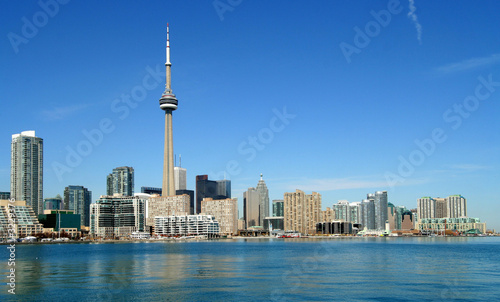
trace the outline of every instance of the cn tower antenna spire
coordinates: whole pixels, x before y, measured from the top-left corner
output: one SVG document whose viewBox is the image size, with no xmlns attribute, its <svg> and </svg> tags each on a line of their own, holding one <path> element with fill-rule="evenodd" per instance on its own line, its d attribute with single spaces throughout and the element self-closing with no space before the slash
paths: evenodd
<svg viewBox="0 0 500 302">
<path fill-rule="evenodd" d="M 167 23 L 167 33 L 166 50 L 166 61 L 165 65 L 170 64 L 168 65 L 172 64 L 170 62 L 170 53 L 169 36 L 169 23 Z"/>
</svg>

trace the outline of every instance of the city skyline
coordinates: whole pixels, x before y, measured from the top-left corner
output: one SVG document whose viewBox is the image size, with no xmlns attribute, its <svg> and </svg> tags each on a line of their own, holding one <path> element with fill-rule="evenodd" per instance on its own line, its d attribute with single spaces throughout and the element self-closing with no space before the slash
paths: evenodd
<svg viewBox="0 0 500 302">
<path fill-rule="evenodd" d="M 321 192 L 323 210 L 340 200 L 361 201 L 367 192 L 388 191 L 388 202 L 414 209 L 422 196 L 444 197 L 458 193 L 468 198 L 468 215 L 488 223 L 488 228 L 500 228 L 500 223 L 494 214 L 500 208 L 495 190 L 499 177 L 499 141 L 497 113 L 499 109 L 498 40 L 487 28 L 498 28 L 494 2 L 471 3 L 462 8 L 436 3 L 415 3 L 422 29 L 420 37 L 411 19 L 407 17 L 408 3 L 401 1 L 393 9 L 388 6 L 395 1 L 373 2 L 359 1 L 354 4 L 321 2 L 311 5 L 268 3 L 264 11 L 258 4 L 245 2 L 222 14 L 208 2 L 198 7 L 174 3 L 124 4 L 120 12 L 111 4 L 91 5 L 71 2 L 60 7 L 28 42 L 17 45 L 17 51 L 7 36 L 10 32 L 22 35 L 24 18 L 32 23 L 34 14 L 44 10 L 36 3 L 6 3 L 2 33 L 4 101 L 9 103 L 4 112 L 0 141 L 0 191 L 9 191 L 10 159 L 10 139 L 12 134 L 33 129 L 44 142 L 44 198 L 61 194 L 67 185 L 83 185 L 94 193 L 94 201 L 106 192 L 105 176 L 115 167 L 132 166 L 136 175 L 135 193 L 141 186 L 160 187 L 163 138 L 163 122 L 157 106 L 165 77 L 163 67 L 166 21 L 175 29 L 175 85 L 177 94 L 182 95 L 183 107 L 176 111 L 174 135 L 176 142 L 175 154 L 184 154 L 183 167 L 187 169 L 187 189 L 195 190 L 195 176 L 206 174 L 213 180 L 229 178 L 242 215 L 243 192 L 254 184 L 261 172 L 265 175 L 270 199 L 283 199 L 283 193 L 296 190 Z M 367 35 L 366 26 L 378 23 L 379 34 Z M 72 162 L 66 159 L 79 147 L 88 149 L 75 155 Z M 95 17 L 94 23 L 83 17 L 91 12 Z M 27 87 L 37 93 L 37 99 L 25 91 Z M 255 87 L 260 95 L 257 99 L 249 90 Z M 481 100 L 477 106 L 469 95 Z M 114 13 L 113 23 L 106 19 Z M 132 14 L 138 19 L 126 18 Z"/>
</svg>

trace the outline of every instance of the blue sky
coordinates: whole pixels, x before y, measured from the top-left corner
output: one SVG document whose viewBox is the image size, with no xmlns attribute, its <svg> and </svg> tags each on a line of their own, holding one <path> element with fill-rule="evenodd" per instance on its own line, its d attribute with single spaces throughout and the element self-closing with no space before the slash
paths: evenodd
<svg viewBox="0 0 500 302">
<path fill-rule="evenodd" d="M 172 58 L 172 87 L 179 100 L 179 108 L 174 114 L 174 146 L 176 154 L 182 154 L 182 166 L 188 170 L 188 187 L 194 190 L 194 177 L 199 174 L 208 174 L 212 180 L 225 176 L 232 180 L 233 194 L 242 203 L 242 192 L 256 184 L 262 172 L 272 199 L 282 199 L 283 193 L 301 189 L 309 193 L 313 190 L 323 194 L 323 209 L 341 200 L 360 201 L 370 192 L 387 189 L 391 203 L 414 208 L 418 197 L 461 194 L 467 198 L 469 216 L 481 218 L 491 228 L 500 229 L 499 211 L 500 125 L 500 42 L 497 31 L 500 26 L 498 1 L 427 2 L 421 1 L 226 1 L 71 1 L 64 3 L 41 0 L 42 5 L 35 1 L 4 1 L 1 16 L 0 62 L 1 66 L 0 191 L 9 191 L 11 134 L 33 129 L 44 141 L 44 198 L 61 194 L 66 185 L 84 185 L 92 191 L 94 201 L 105 192 L 105 177 L 113 168 L 125 165 L 135 167 L 135 191 L 142 186 L 161 186 L 164 118 L 158 102 L 164 87 L 164 70 L 166 23 L 170 22 Z M 73 149 L 80 158 L 67 158 Z M 93 133 L 93 141 L 83 133 Z"/>
</svg>

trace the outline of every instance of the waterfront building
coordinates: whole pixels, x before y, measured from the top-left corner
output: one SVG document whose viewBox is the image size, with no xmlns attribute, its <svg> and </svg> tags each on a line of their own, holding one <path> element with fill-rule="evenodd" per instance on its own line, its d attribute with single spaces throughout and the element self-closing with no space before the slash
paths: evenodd
<svg viewBox="0 0 500 302">
<path fill-rule="evenodd" d="M 81 225 L 86 226 L 90 226 L 90 205 L 92 201 L 92 192 L 86 188 L 82 186 L 71 185 L 66 187 L 64 191 L 64 196 L 63 209 L 72 211 L 76 214 L 81 214 Z"/>
<path fill-rule="evenodd" d="M 415 229 L 415 216 L 411 211 L 407 210 L 405 210 L 405 211 L 401 213 L 401 225 L 399 229 L 404 230 L 410 230 Z"/>
<path fill-rule="evenodd" d="M 368 199 L 363 200 L 361 204 L 361 223 L 363 227 L 369 230 L 374 230 L 375 228 L 375 209 L 374 198 L 374 194 L 368 194 Z"/>
<path fill-rule="evenodd" d="M 273 211 L 272 216 L 275 217 L 283 217 L 284 213 L 283 207 L 284 205 L 284 201 L 282 200 L 273 200 L 272 203 Z"/>
<path fill-rule="evenodd" d="M 259 203 L 259 194 L 256 189 L 252 187 L 243 193 L 243 206 L 245 226 L 246 229 L 260 225 L 259 224 L 259 210 L 260 212 Z"/>
<path fill-rule="evenodd" d="M 152 195 L 157 194 L 157 195 L 161 195 L 162 189 L 163 188 L 149 187 L 141 187 L 141 193 Z"/>
<path fill-rule="evenodd" d="M 107 180 L 107 193 L 109 197 L 115 194 L 119 194 L 123 196 L 133 196 L 134 192 L 134 169 L 131 167 L 125 166 L 121 167 L 114 168 L 112 173 L 108 175 Z M 111 185 L 111 187 L 108 186 Z"/>
<path fill-rule="evenodd" d="M 195 204 L 195 192 L 192 190 L 176 190 L 176 195 L 189 195 L 189 215 L 191 215 L 195 214 L 194 208 Z"/>
<path fill-rule="evenodd" d="M 434 198 L 435 202 L 435 217 L 433 218 L 441 218 L 448 217 L 447 210 L 447 203 L 445 198 Z"/>
<path fill-rule="evenodd" d="M 147 199 L 139 196 L 121 196 L 117 194 L 113 196 L 101 196 L 96 202 L 91 204 L 90 209 L 90 233 L 99 237 L 116 237 L 129 236 L 134 232 L 143 232 L 145 229 L 145 211 Z"/>
<path fill-rule="evenodd" d="M 297 231 L 304 234 L 313 234 L 316 230 L 316 224 L 320 222 L 321 210 L 321 194 L 314 192 L 306 195 L 302 190 L 296 190 L 296 192 L 288 193 L 284 193 L 284 225 L 285 231 L 290 230 Z"/>
<path fill-rule="evenodd" d="M 270 230 L 272 226 L 272 230 L 284 230 L 284 217 L 272 216 L 274 217 L 265 217 L 264 220 L 264 224 L 263 229 L 266 230 Z"/>
<path fill-rule="evenodd" d="M 418 229 L 422 232 L 434 232 L 436 233 L 443 232 L 446 230 L 456 231 L 462 233 L 464 233 L 472 229 L 479 229 L 483 235 L 486 231 L 486 223 L 481 223 L 479 218 L 460 217 L 462 218 L 424 218 L 418 221 Z"/>
<path fill-rule="evenodd" d="M 63 203 L 62 198 L 59 194 L 55 197 L 51 198 L 45 198 L 44 201 L 44 205 L 43 207 L 44 211 L 47 210 L 61 210 L 63 206 Z"/>
<path fill-rule="evenodd" d="M 15 221 L 14 225 L 15 233 L 15 238 L 22 238 L 28 236 L 32 236 L 42 232 L 43 230 L 43 225 L 39 223 L 38 218 L 33 209 L 27 205 L 25 201 L 20 201 L 10 202 L 10 200 L 0 200 L 0 239 L 6 240 L 11 238 L 8 233 L 9 227 L 12 223 L 9 220 L 9 213 L 15 213 Z"/>
<path fill-rule="evenodd" d="M 463 196 L 459 195 L 450 195 L 452 196 L 448 196 L 445 200 L 447 207 L 447 214 L 449 214 L 445 217 L 456 218 L 463 217 L 467 217 L 467 202 L 465 198 Z"/>
<path fill-rule="evenodd" d="M 244 208 L 244 218 L 246 222 L 246 228 L 257 226 L 263 226 L 264 222 L 264 218 L 269 216 L 269 193 L 265 182 L 261 173 L 260 179 L 256 187 L 249 188 L 244 194 L 243 206 Z"/>
<path fill-rule="evenodd" d="M 164 196 L 151 196 L 147 198 L 145 214 L 146 218 L 146 226 L 150 227 L 155 225 L 154 218 L 157 216 L 170 216 L 174 215 L 181 216 L 189 215 L 190 209 L 190 199 L 189 195 L 185 194 L 184 195 Z"/>
<path fill-rule="evenodd" d="M 380 230 L 385 230 L 386 228 L 386 222 L 388 219 L 388 209 L 387 211 L 388 204 L 387 191 L 378 191 L 374 194 L 375 216 L 375 229 Z"/>
<path fill-rule="evenodd" d="M 341 234 L 345 235 L 349 234 L 353 234 L 353 225 L 351 222 L 345 221 L 333 221 L 329 222 L 320 222 L 316 224 L 316 233 L 319 234 Z"/>
<path fill-rule="evenodd" d="M 158 216 L 154 218 L 155 234 L 162 236 L 190 236 L 205 235 L 209 237 L 218 235 L 220 231 L 218 222 L 212 215 L 173 215 L 171 216 Z"/>
<path fill-rule="evenodd" d="M 0 192 L 0 200 L 6 200 L 10 199 L 10 192 Z"/>
<path fill-rule="evenodd" d="M 175 191 L 180 190 L 186 190 L 187 186 L 187 170 L 184 168 L 175 166 L 174 169 L 175 190 Z"/>
<path fill-rule="evenodd" d="M 113 184 L 113 173 L 109 174 L 108 174 L 106 178 L 106 196 L 112 196 L 114 191 Z"/>
<path fill-rule="evenodd" d="M 212 215 L 219 224 L 221 234 L 232 235 L 236 235 L 238 230 L 238 208 L 237 199 L 233 199 L 229 198 L 220 200 L 215 200 L 211 198 L 204 198 L 201 205 L 202 209 L 202 214 L 208 215 Z"/>
<path fill-rule="evenodd" d="M 43 139 L 35 136 L 35 131 L 24 131 L 19 134 L 12 135 L 11 150 L 11 163 L 10 194 L 13 199 L 25 201 L 27 206 L 31 207 L 36 215 L 43 212 Z"/>
<path fill-rule="evenodd" d="M 257 185 L 256 190 L 258 192 L 259 200 L 259 225 L 262 226 L 264 225 L 264 218 L 270 216 L 269 213 L 270 206 L 269 203 L 269 192 L 266 184 L 264 180 L 263 181 L 263 176 L 261 173 L 260 178 L 260 179 Z"/>
<path fill-rule="evenodd" d="M 351 220 L 351 213 L 349 205 L 349 202 L 346 200 L 340 200 L 336 203 L 332 207 L 335 212 L 335 218 L 336 220 L 349 221 Z"/>
<path fill-rule="evenodd" d="M 76 214 L 71 210 L 44 210 L 44 213 L 38 216 L 39 221 L 43 226 L 44 229 L 51 228 L 55 232 L 64 231 L 68 233 L 74 233 L 69 229 L 73 229 L 77 232 L 81 231 L 81 214 Z"/>
<path fill-rule="evenodd" d="M 327 207 L 325 211 L 322 211 L 322 215 L 321 216 L 320 221 L 330 222 L 336 219 L 336 215 L 335 210 L 329 207 Z"/>
<path fill-rule="evenodd" d="M 459 195 L 452 195 L 445 198 L 441 198 L 423 197 L 418 199 L 417 201 L 418 219 L 431 218 L 429 219 L 438 218 L 452 218 L 467 217 L 467 204 L 466 200 L 463 196 Z"/>
<path fill-rule="evenodd" d="M 361 224 L 361 202 L 353 202 L 349 204 L 350 218 L 350 222 L 354 224 Z"/>
</svg>

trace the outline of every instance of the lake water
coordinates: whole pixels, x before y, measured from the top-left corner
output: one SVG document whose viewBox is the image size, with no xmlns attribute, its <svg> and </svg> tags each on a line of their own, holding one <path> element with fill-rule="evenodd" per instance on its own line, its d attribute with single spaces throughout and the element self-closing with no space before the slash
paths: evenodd
<svg viewBox="0 0 500 302">
<path fill-rule="evenodd" d="M 16 296 L 8 294 L 8 252 L 4 244 L 0 266 L 3 276 L 0 301 L 94 301 L 98 300 L 129 301 L 283 301 L 468 301 L 498 301 L 500 297 L 500 237 L 452 238 L 360 238 L 327 240 L 315 239 L 261 239 L 178 242 L 147 242 L 141 243 L 16 245 Z"/>
</svg>

